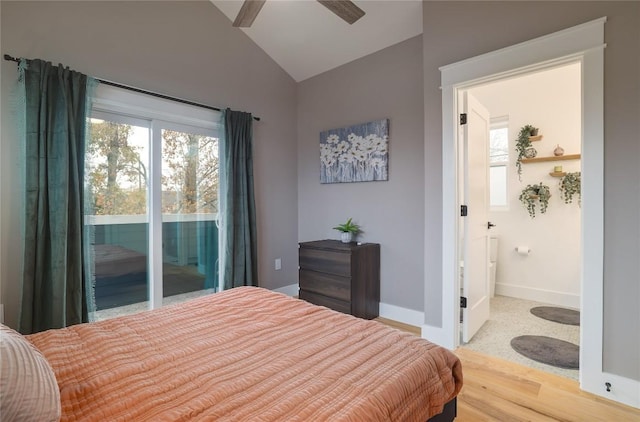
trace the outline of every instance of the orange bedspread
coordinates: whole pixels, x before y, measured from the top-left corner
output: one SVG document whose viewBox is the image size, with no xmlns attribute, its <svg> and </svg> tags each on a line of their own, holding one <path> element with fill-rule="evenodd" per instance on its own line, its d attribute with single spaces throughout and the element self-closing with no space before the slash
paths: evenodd
<svg viewBox="0 0 640 422">
<path fill-rule="evenodd" d="M 460 361 L 449 351 L 410 334 L 395 330 L 376 322 L 358 319 L 260 288 L 242 287 L 161 309 L 120 318 L 34 334 L 28 337 L 50 362 L 56 374 L 62 401 L 62 421 L 181 421 L 185 420 L 250 421 L 424 421 L 441 411 L 443 404 L 458 394 L 462 381 Z"/>
</svg>

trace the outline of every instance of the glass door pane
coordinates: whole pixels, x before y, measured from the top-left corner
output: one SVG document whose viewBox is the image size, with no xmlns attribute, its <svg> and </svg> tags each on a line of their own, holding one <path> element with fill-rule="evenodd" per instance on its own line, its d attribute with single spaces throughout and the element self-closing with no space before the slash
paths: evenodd
<svg viewBox="0 0 640 422">
<path fill-rule="evenodd" d="M 218 138 L 182 131 L 162 129 L 162 197 L 163 283 L 163 304 L 175 303 L 216 291 L 218 287 L 218 233 L 217 224 L 218 202 Z"/>
<path fill-rule="evenodd" d="M 89 267 L 95 282 L 94 288 L 96 311 L 90 316 L 90 320 L 100 320 L 146 310 L 148 306 L 148 224 L 149 218 L 147 209 L 150 129 L 147 122 L 122 116 L 95 113 L 90 125 L 91 137 L 86 148 L 85 190 L 87 209 L 85 220 L 89 241 L 93 246 L 89 260 Z"/>
</svg>

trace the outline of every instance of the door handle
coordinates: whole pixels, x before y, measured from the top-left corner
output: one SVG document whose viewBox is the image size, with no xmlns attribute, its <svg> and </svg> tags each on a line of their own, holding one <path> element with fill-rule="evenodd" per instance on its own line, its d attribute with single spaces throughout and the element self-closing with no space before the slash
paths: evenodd
<svg viewBox="0 0 640 422">
<path fill-rule="evenodd" d="M 493 227 L 497 226 L 496 225 L 490 222 L 487 223 L 487 228 L 490 229 Z"/>
</svg>

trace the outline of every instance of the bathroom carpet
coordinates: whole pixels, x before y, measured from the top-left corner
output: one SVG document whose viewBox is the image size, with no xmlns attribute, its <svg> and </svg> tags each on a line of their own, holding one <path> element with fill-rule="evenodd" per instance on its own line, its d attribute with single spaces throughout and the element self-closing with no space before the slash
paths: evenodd
<svg viewBox="0 0 640 422">
<path fill-rule="evenodd" d="M 510 343 L 512 348 L 517 352 L 530 359 L 546 364 L 566 369 L 579 369 L 579 346 L 566 341 L 544 336 L 524 335 L 513 338 Z"/>
<path fill-rule="evenodd" d="M 580 325 L 580 312 L 576 310 L 550 306 L 540 306 L 538 307 L 531 308 L 530 312 L 534 315 L 543 319 L 563 324 L 578 326 Z"/>
</svg>

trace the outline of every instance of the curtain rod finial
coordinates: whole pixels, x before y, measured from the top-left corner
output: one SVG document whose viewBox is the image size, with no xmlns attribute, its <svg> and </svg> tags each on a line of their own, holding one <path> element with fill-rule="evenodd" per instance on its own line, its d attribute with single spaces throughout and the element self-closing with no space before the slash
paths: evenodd
<svg viewBox="0 0 640 422">
<path fill-rule="evenodd" d="M 20 59 L 13 57 L 7 54 L 4 54 L 4 59 L 8 61 L 20 62 Z"/>
</svg>

